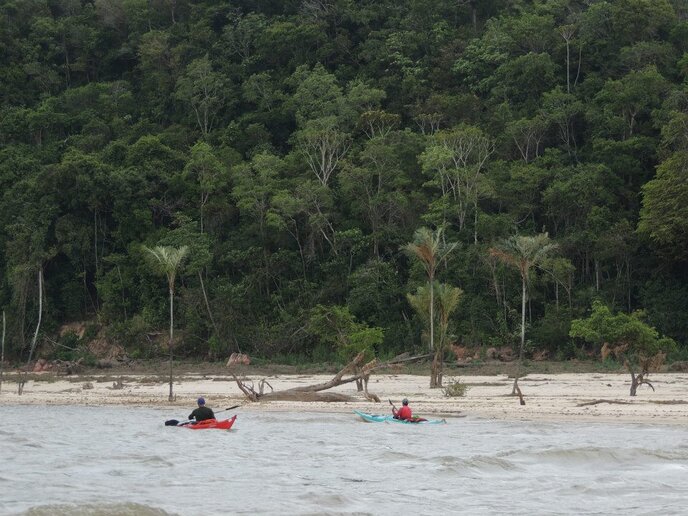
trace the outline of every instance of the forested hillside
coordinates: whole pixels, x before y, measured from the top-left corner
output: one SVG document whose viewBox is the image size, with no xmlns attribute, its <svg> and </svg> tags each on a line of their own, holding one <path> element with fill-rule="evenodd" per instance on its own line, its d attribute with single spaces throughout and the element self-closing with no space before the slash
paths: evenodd
<svg viewBox="0 0 688 516">
<path fill-rule="evenodd" d="M 8 355 L 25 360 L 41 313 L 39 342 L 55 342 L 60 325 L 85 320 L 132 356 L 153 357 L 163 354 L 170 316 L 168 282 L 152 268 L 145 248 L 188 246 L 188 254 L 176 274 L 174 309 L 176 354 L 197 358 L 225 357 L 235 350 L 270 359 L 328 359 L 343 351 L 373 347 L 380 356 L 427 350 L 428 271 L 411 246 L 420 228 L 435 230 L 448 254 L 435 265 L 436 338 L 467 346 L 519 345 L 522 301 L 526 295 L 526 350 L 547 350 L 553 358 L 572 358 L 587 343 L 570 338 L 571 320 L 588 316 L 594 303 L 616 313 L 633 313 L 687 350 L 688 334 L 688 6 L 684 0 L 236 0 L 3 0 L 0 4 L 0 303 L 6 314 Z M 506 246 L 520 237 L 537 237 L 557 245 L 529 271 L 527 287 Z"/>
</svg>

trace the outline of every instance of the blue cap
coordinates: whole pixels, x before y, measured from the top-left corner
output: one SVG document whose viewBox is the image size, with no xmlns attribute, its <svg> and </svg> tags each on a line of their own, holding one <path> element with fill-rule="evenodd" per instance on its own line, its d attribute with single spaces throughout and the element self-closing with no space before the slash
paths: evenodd
<svg viewBox="0 0 688 516">
<path fill-rule="evenodd" d="M 205 399 L 203 397 L 199 397 L 201 398 L 198 398 L 197 403 L 199 405 L 205 405 Z"/>
</svg>

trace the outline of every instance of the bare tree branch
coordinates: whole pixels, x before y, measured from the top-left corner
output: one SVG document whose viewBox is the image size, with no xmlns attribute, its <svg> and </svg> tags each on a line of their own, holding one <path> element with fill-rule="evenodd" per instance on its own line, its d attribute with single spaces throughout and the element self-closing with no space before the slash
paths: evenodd
<svg viewBox="0 0 688 516">
<path fill-rule="evenodd" d="M 263 378 L 259 383 L 259 387 L 257 391 L 252 381 L 238 378 L 233 372 L 232 376 L 238 387 L 250 401 L 284 400 L 297 401 L 355 401 L 354 397 L 348 395 L 336 393 L 322 393 L 322 391 L 359 380 L 363 380 L 364 388 L 364 396 L 370 401 L 380 401 L 378 396 L 367 391 L 368 380 L 372 372 L 378 370 L 417 360 L 428 358 L 431 354 L 412 357 L 396 358 L 384 363 L 378 363 L 376 359 L 364 364 L 364 353 L 359 353 L 356 357 L 333 377 L 329 381 L 317 384 L 292 388 L 280 391 L 274 391 L 270 385 Z M 270 388 L 271 392 L 264 392 L 263 386 L 267 384 Z"/>
</svg>

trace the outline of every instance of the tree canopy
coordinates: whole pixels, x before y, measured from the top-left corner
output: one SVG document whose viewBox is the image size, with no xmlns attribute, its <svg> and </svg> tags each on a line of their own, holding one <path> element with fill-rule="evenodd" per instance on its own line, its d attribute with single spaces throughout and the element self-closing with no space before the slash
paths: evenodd
<svg viewBox="0 0 688 516">
<path fill-rule="evenodd" d="M 458 243 L 450 261 L 438 255 L 429 283 L 461 288 L 461 302 L 446 311 L 446 339 L 468 345 L 519 345 L 518 331 L 528 326 L 529 345 L 565 359 L 571 355 L 570 321 L 584 317 L 595 298 L 626 315 L 642 309 L 649 324 L 684 350 L 688 347 L 687 270 L 688 26 L 682 4 L 673 0 L 459 2 L 446 0 L 279 2 L 29 0 L 3 2 L 0 11 L 0 304 L 7 315 L 7 355 L 25 359 L 43 300 L 41 331 L 52 336 L 67 321 L 91 321 L 135 357 L 158 354 L 148 336 L 165 328 L 167 290 L 145 265 L 142 247 L 190 247 L 186 274 L 176 277 L 174 316 L 179 355 L 203 358 L 238 350 L 268 358 L 313 358 L 324 349 L 336 357 L 363 348 L 382 356 L 424 350 L 422 313 L 413 311 L 406 298 L 429 282 L 424 263 L 403 252 L 420 227 L 437 236 L 437 244 Z M 515 234 L 530 239 L 546 232 L 558 248 L 556 260 L 529 278 L 527 320 L 519 321 L 523 284 L 518 271 L 489 253 Z M 44 296 L 38 296 L 35 272 L 42 269 Z M 324 314 L 338 314 L 338 324 L 322 324 Z"/>
</svg>

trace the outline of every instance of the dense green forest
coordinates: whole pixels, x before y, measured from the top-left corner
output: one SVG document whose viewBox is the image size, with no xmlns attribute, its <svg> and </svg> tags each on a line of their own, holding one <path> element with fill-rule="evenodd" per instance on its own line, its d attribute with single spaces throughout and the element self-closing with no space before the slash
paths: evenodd
<svg viewBox="0 0 688 516">
<path fill-rule="evenodd" d="M 547 350 L 557 360 L 580 356 L 593 342 L 570 337 L 571 323 L 605 307 L 605 314 L 631 314 L 677 342 L 678 355 L 688 352 L 688 9 L 685 0 L 172 0 L 3 0 L 0 4 L 0 305 L 6 313 L 8 355 L 25 361 L 40 317 L 40 343 L 55 342 L 61 324 L 89 320 L 93 330 L 141 358 L 164 355 L 169 314 L 168 282 L 151 268 L 146 249 L 188 246 L 188 254 L 177 272 L 174 296 L 175 353 L 190 358 L 224 358 L 235 350 L 274 360 L 328 360 L 349 349 L 372 348 L 381 356 L 428 350 L 427 314 L 423 310 L 429 284 L 438 300 L 436 338 L 466 346 L 519 346 L 522 299 L 526 299 L 526 352 Z M 531 269 L 527 284 L 509 259 L 507 244 L 521 237 L 548 239 L 551 251 Z M 412 243 L 424 227 L 448 253 L 437 260 L 433 284 Z"/>
</svg>

